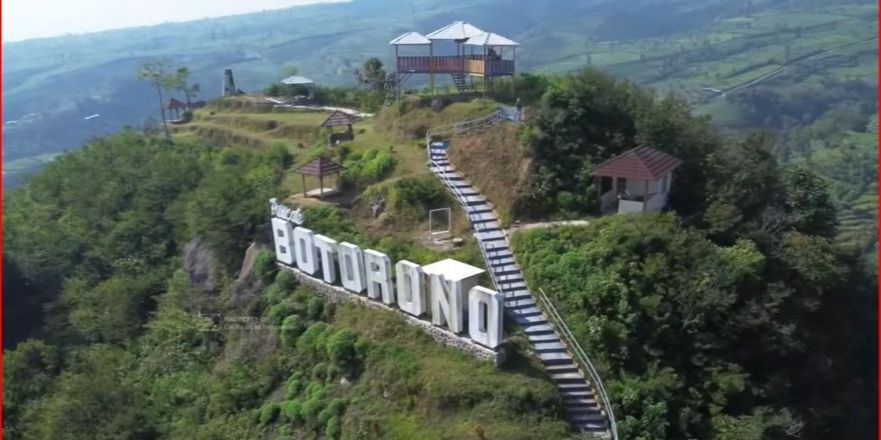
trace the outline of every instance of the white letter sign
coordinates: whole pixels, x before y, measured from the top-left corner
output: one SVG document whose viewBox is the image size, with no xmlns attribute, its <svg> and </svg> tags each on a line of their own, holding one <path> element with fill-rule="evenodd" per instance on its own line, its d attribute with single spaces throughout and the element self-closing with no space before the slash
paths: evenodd
<svg viewBox="0 0 881 440">
<path fill-rule="evenodd" d="M 355 293 L 361 293 L 365 288 L 364 277 L 363 252 L 358 246 L 343 241 L 338 247 L 339 257 L 340 271 L 343 287 Z"/>
<path fill-rule="evenodd" d="M 292 265 L 294 261 L 294 252 L 293 229 L 290 223 L 283 219 L 273 217 L 272 222 L 272 226 L 277 260 L 288 265 Z"/>
<path fill-rule="evenodd" d="M 314 244 L 314 233 L 308 229 L 297 226 L 294 230 L 295 251 L 297 266 L 300 270 L 310 275 L 314 275 L 317 271 L 318 250 Z"/>
<path fill-rule="evenodd" d="M 364 252 L 364 257 L 366 272 L 367 294 L 369 298 L 376 299 L 381 298 L 384 304 L 390 305 L 394 303 L 394 292 L 392 291 L 391 266 L 390 258 L 385 254 L 369 249 Z"/>
<path fill-rule="evenodd" d="M 504 302 L 502 294 L 480 286 L 474 286 L 469 293 L 469 335 L 471 339 L 489 348 L 494 349 L 501 344 L 503 332 L 502 323 L 503 304 Z"/>
<path fill-rule="evenodd" d="M 409 314 L 418 317 L 425 313 L 425 297 L 423 279 L 423 271 L 419 265 L 405 260 L 401 260 L 396 264 L 397 302 L 400 309 Z"/>
<path fill-rule="evenodd" d="M 334 240 L 322 235 L 317 235 L 314 237 L 315 241 L 315 246 L 319 249 L 319 253 L 322 265 L 322 277 L 325 282 L 333 285 L 336 281 L 337 242 Z"/>
</svg>

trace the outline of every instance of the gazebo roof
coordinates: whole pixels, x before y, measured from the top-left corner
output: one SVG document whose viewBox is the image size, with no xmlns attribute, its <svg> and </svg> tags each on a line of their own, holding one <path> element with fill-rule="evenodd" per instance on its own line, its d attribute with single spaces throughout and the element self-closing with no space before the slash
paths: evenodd
<svg viewBox="0 0 881 440">
<path fill-rule="evenodd" d="M 301 85 L 314 84 L 314 81 L 306 77 L 294 75 L 284 79 L 280 82 L 287 85 Z"/>
<path fill-rule="evenodd" d="M 456 21 L 426 35 L 427 38 L 431 40 L 462 40 L 484 33 L 484 31 L 469 23 L 462 21 Z"/>
<path fill-rule="evenodd" d="M 183 102 L 172 97 L 173 98 L 170 98 L 169 102 L 166 107 L 168 109 L 186 109 L 187 107 L 186 103 Z"/>
<path fill-rule="evenodd" d="M 324 157 L 319 157 L 293 171 L 299 174 L 315 176 L 319 176 L 319 177 L 336 173 L 343 169 L 341 165 L 331 160 Z"/>
<path fill-rule="evenodd" d="M 657 180 L 670 172 L 681 164 L 681 160 L 667 153 L 645 146 L 641 146 L 629 150 L 604 162 L 591 170 L 590 174 L 594 176 L 619 177 L 638 180 Z"/>
<path fill-rule="evenodd" d="M 516 42 L 498 34 L 490 32 L 483 32 L 483 33 L 470 37 L 463 43 L 464 45 L 483 46 L 498 46 L 513 47 L 520 45 Z"/>
<path fill-rule="evenodd" d="M 335 109 L 321 125 L 322 127 L 326 127 L 343 126 L 352 125 L 354 122 L 351 116 L 345 113 Z"/>
<path fill-rule="evenodd" d="M 388 45 L 430 45 L 432 41 L 425 36 L 417 32 L 407 32 L 390 41 Z"/>
</svg>

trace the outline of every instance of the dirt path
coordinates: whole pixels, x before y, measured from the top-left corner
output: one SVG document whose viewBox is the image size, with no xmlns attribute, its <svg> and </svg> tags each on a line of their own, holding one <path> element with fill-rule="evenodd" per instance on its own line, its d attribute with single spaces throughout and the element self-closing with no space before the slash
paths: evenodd
<svg viewBox="0 0 881 440">
<path fill-rule="evenodd" d="M 589 225 L 589 220 L 570 220 L 568 221 L 553 221 L 547 222 L 525 223 L 512 226 L 505 231 L 509 238 L 514 233 L 519 231 L 540 228 L 549 228 L 557 226 L 585 226 Z"/>
</svg>

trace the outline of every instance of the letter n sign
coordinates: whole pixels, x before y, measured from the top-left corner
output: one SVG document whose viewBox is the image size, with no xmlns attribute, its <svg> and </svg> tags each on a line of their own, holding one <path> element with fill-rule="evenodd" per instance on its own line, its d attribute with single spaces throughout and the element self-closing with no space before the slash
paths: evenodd
<svg viewBox="0 0 881 440">
<path fill-rule="evenodd" d="M 272 230 L 275 246 L 276 256 L 276 260 L 289 265 L 293 265 L 295 260 L 294 252 L 293 227 L 289 222 L 280 218 L 272 217 Z"/>
</svg>

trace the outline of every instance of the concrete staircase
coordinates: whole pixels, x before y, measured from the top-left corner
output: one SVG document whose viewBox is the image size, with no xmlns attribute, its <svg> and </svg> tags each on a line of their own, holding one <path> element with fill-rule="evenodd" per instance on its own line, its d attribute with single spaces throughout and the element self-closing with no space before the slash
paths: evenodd
<svg viewBox="0 0 881 440">
<path fill-rule="evenodd" d="M 598 402 L 594 386 L 581 370 L 554 325 L 550 324 L 527 287 L 523 275 L 515 260 L 506 236 L 502 229 L 492 204 L 474 188 L 462 173 L 457 172 L 450 162 L 447 153 L 448 142 L 436 142 L 429 145 L 429 168 L 458 199 L 467 213 L 475 235 L 484 249 L 484 255 L 497 289 L 505 294 L 506 314 L 523 328 L 534 351 L 555 383 L 567 412 L 570 423 L 578 430 L 605 438 L 613 437 L 608 416 Z"/>
</svg>

